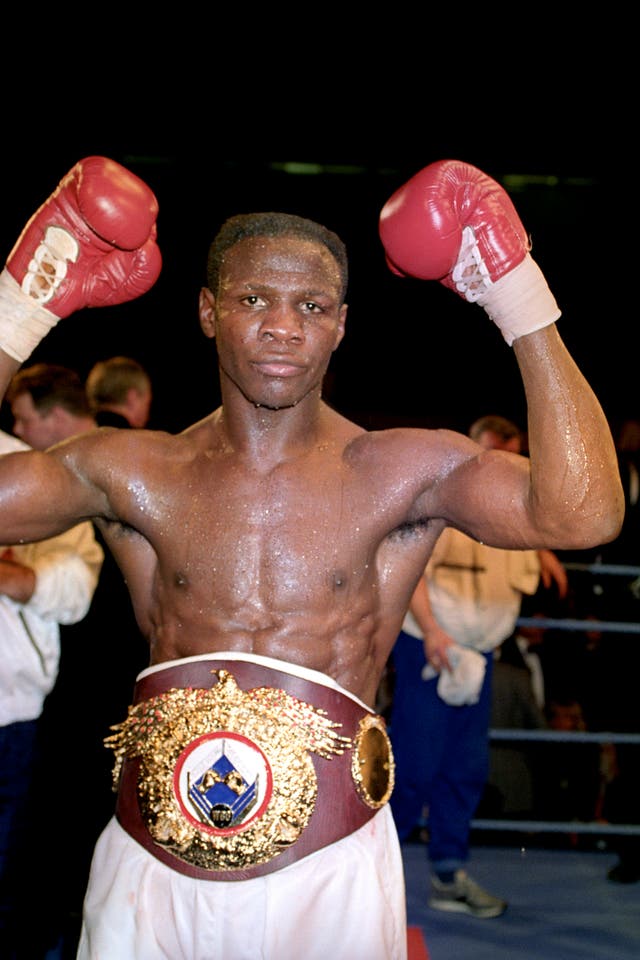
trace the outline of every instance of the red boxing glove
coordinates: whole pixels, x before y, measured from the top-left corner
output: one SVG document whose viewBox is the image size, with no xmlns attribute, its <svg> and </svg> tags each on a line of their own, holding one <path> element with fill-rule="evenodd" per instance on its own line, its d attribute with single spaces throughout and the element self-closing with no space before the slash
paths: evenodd
<svg viewBox="0 0 640 960">
<path fill-rule="evenodd" d="M 379 230 L 389 267 L 396 274 L 440 282 L 468 300 L 481 304 L 500 329 L 509 344 L 519 337 L 556 321 L 561 314 L 539 269 L 529 255 L 530 243 L 516 210 L 506 191 L 495 181 L 473 166 L 459 161 L 445 160 L 427 166 L 396 191 L 383 207 L 380 215 Z"/>
<path fill-rule="evenodd" d="M 0 275 L 0 347 L 17 359 L 23 361 L 58 320 L 84 307 L 115 305 L 135 298 L 147 292 L 159 277 L 162 262 L 156 241 L 158 205 L 153 192 L 141 179 L 116 162 L 104 157 L 95 156 L 79 161 L 63 179 L 54 192 L 28 222 L 7 260 L 6 267 Z"/>
</svg>

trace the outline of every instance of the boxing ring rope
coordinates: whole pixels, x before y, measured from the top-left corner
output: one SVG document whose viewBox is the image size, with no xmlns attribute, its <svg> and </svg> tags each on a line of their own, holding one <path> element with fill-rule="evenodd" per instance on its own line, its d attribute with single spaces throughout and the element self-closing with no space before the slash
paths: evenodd
<svg viewBox="0 0 640 960">
<path fill-rule="evenodd" d="M 474 830 L 493 830 L 528 833 L 555 833 L 617 835 L 640 835 L 640 824 L 624 824 L 604 822 L 564 821 L 488 818 L 477 818 L 472 820 L 471 825 Z M 489 729 L 490 742 L 507 741 L 550 741 L 572 743 L 640 744 L 640 734 L 601 731 L 595 732 L 494 728 Z M 516 626 L 546 629 L 625 634 L 640 634 L 640 622 L 605 621 L 538 617 L 519 617 Z M 640 577 L 640 567 L 626 565 L 565 563 L 565 570 L 606 575 L 619 575 Z"/>
<path fill-rule="evenodd" d="M 517 626 L 552 629 L 574 630 L 600 632 L 611 632 L 629 634 L 640 633 L 640 623 L 634 622 L 613 622 L 593 620 L 565 619 L 544 618 L 540 617 L 524 618 L 517 619 Z"/>
</svg>

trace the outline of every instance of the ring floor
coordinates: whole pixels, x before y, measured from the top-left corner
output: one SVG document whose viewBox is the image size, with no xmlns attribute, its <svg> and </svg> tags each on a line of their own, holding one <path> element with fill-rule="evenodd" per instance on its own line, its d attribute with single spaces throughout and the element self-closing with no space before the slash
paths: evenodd
<svg viewBox="0 0 640 960">
<path fill-rule="evenodd" d="M 607 850 L 547 849 L 525 846 L 473 846 L 468 867 L 469 874 L 485 888 L 508 901 L 508 910 L 500 918 L 478 919 L 463 914 L 438 912 L 428 906 L 428 865 L 424 843 L 403 844 L 409 926 L 420 929 L 429 960 L 590 960 L 640 960 L 640 883 L 620 884 L 607 880 L 607 872 L 617 861 L 617 855 Z"/>
</svg>

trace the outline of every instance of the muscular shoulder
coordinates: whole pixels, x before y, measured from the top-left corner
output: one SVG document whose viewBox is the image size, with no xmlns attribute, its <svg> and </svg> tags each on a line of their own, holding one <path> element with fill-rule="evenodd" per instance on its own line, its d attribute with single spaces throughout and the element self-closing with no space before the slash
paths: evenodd
<svg viewBox="0 0 640 960">
<path fill-rule="evenodd" d="M 135 464 L 151 459 L 177 455 L 184 445 L 173 435 L 159 431 L 101 427 L 60 442 L 47 451 L 76 470 L 88 479 L 92 479 L 99 475 L 105 467 L 109 467 L 112 474 L 117 475 L 121 472 L 128 472 Z"/>
<path fill-rule="evenodd" d="M 372 508 L 383 512 L 392 529 L 407 530 L 435 519 L 455 519 L 453 502 L 459 495 L 459 484 L 451 482 L 460 467 L 469 462 L 477 455 L 477 445 L 463 435 L 447 430 L 431 430 L 412 428 L 394 428 L 386 430 L 365 433 L 356 437 L 345 447 L 344 462 L 357 478 L 356 488 L 360 497 L 367 497 Z"/>
<path fill-rule="evenodd" d="M 420 490 L 445 476 L 448 472 L 477 454 L 478 448 L 475 443 L 463 435 L 454 431 L 442 429 L 424 429 L 405 427 L 377 430 L 367 430 L 331 411 L 324 426 L 324 432 L 327 438 L 326 448 L 337 448 L 345 464 L 354 471 L 360 473 L 373 483 L 377 481 L 391 490 L 396 482 L 415 490 Z"/>
<path fill-rule="evenodd" d="M 440 429 L 394 428 L 378 431 L 364 432 L 353 438 L 345 449 L 345 455 L 353 464 L 361 464 L 369 470 L 378 471 L 385 475 L 394 474 L 398 479 L 419 484 L 440 479 L 476 453 L 477 448 L 469 439 L 453 431 Z"/>
<path fill-rule="evenodd" d="M 93 489 L 97 497 L 98 514 L 108 519 L 123 519 L 121 513 L 126 503 L 132 509 L 137 502 L 142 505 L 145 497 L 154 494 L 163 484 L 163 480 L 179 465 L 183 465 L 193 456 L 191 443 L 181 435 L 176 436 L 159 431 L 102 427 L 63 441 L 49 449 L 48 453 L 60 462 L 88 487 Z"/>
</svg>

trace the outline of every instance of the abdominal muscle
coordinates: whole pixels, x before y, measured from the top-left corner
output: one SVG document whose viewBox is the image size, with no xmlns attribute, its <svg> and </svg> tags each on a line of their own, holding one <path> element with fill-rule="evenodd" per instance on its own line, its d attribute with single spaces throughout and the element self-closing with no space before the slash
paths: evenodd
<svg viewBox="0 0 640 960">
<path fill-rule="evenodd" d="M 365 702 L 373 704 L 388 651 L 376 648 L 374 618 L 365 614 L 358 604 L 350 604 L 352 611 L 337 612 L 341 604 L 324 605 L 322 610 L 280 613 L 263 611 L 262 617 L 248 604 L 244 611 L 237 610 L 225 617 L 220 615 L 220 605 L 215 606 L 208 615 L 203 614 L 196 601 L 187 604 L 181 603 L 182 616 L 174 609 L 172 616 L 165 614 L 151 639 L 151 665 L 203 654 L 231 651 L 268 657 L 322 672 Z"/>
</svg>

